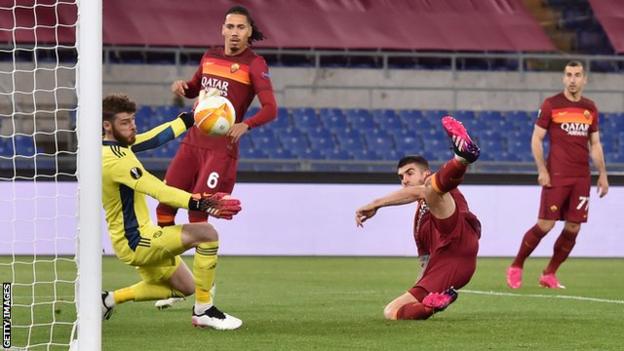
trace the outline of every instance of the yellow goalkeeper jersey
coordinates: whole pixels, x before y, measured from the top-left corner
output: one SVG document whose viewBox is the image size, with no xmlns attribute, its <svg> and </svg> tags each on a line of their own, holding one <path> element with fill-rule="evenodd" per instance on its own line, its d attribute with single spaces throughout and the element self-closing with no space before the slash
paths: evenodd
<svg viewBox="0 0 624 351">
<path fill-rule="evenodd" d="M 115 141 L 103 141 L 102 154 L 102 200 L 111 241 L 118 257 L 122 260 L 136 250 L 136 247 L 146 243 L 144 238 L 149 236 L 159 229 L 151 220 L 145 198 L 146 194 L 168 205 L 179 208 L 188 208 L 188 204 L 191 194 L 187 192 L 167 185 L 159 179 L 145 170 L 143 166 L 134 153 L 157 147 L 173 139 L 183 133 L 189 127 L 181 117 L 161 125 L 145 133 L 137 134 L 135 143 L 128 147 L 122 146 Z"/>
</svg>

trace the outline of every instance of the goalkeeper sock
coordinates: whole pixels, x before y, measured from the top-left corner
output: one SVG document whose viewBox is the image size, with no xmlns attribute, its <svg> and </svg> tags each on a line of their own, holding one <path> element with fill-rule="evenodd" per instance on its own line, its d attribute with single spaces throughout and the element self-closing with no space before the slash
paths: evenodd
<svg viewBox="0 0 624 351">
<path fill-rule="evenodd" d="M 397 320 L 425 320 L 434 314 L 434 310 L 431 308 L 425 306 L 419 302 L 415 302 L 413 303 L 409 303 L 402 306 L 398 309 L 396 317 Z"/>
<path fill-rule="evenodd" d="M 215 279 L 217 262 L 218 241 L 211 242 L 203 243 L 196 247 L 196 252 L 194 258 L 193 269 L 193 273 L 195 280 L 195 298 L 196 304 L 195 313 L 200 314 L 212 306 L 213 298 L 211 291 Z"/>
<path fill-rule="evenodd" d="M 467 169 L 467 165 L 455 158 L 453 158 L 445 163 L 433 176 L 431 184 L 434 190 L 439 194 L 446 193 L 456 188 L 463 181 L 463 177 Z"/>
<path fill-rule="evenodd" d="M 113 305 L 123 303 L 129 301 L 145 301 L 165 299 L 172 297 L 182 297 L 185 295 L 165 284 L 156 284 L 142 281 L 129 287 L 116 290 L 113 294 L 114 301 Z M 112 307 L 106 300 L 107 306 Z"/>
</svg>

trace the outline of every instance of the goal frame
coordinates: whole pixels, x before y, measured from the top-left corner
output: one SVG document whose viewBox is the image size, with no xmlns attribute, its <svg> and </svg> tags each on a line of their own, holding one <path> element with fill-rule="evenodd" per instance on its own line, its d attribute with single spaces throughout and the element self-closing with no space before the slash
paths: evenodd
<svg viewBox="0 0 624 351">
<path fill-rule="evenodd" d="M 78 272 L 77 345 L 79 350 L 101 351 L 101 286 L 102 268 L 101 191 L 102 187 L 101 172 L 101 160 L 102 70 L 102 0 L 78 0 L 78 28 L 76 36 L 78 51 L 78 68 L 77 73 L 78 101 L 77 124 L 78 142 L 77 175 L 79 192 L 78 249 Z"/>
</svg>

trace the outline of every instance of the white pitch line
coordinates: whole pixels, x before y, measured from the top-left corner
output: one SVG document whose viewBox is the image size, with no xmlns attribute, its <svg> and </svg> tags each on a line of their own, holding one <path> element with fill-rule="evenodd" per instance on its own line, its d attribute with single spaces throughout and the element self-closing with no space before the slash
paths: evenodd
<svg viewBox="0 0 624 351">
<path fill-rule="evenodd" d="M 617 304 L 624 304 L 624 300 L 614 300 L 589 297 L 566 295 L 556 295 L 534 294 L 525 294 L 513 293 L 490 291 L 482 291 L 461 289 L 460 292 L 483 295 L 505 296 L 520 297 L 545 298 L 565 299 L 572 300 L 586 301 L 606 303 Z"/>
</svg>

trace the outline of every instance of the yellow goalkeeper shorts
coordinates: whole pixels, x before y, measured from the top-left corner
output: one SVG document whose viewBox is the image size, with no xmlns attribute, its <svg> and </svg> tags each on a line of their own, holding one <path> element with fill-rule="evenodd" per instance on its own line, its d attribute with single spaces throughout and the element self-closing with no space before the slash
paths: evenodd
<svg viewBox="0 0 624 351">
<path fill-rule="evenodd" d="M 136 267 L 139 273 L 145 281 L 156 281 L 165 280 L 171 277 L 181 262 L 179 255 L 186 251 L 182 243 L 181 232 L 182 234 L 182 225 L 175 225 L 162 228 L 156 227 L 154 231 L 150 233 L 142 233 L 141 238 L 141 242 L 137 247 L 128 263 Z"/>
</svg>

